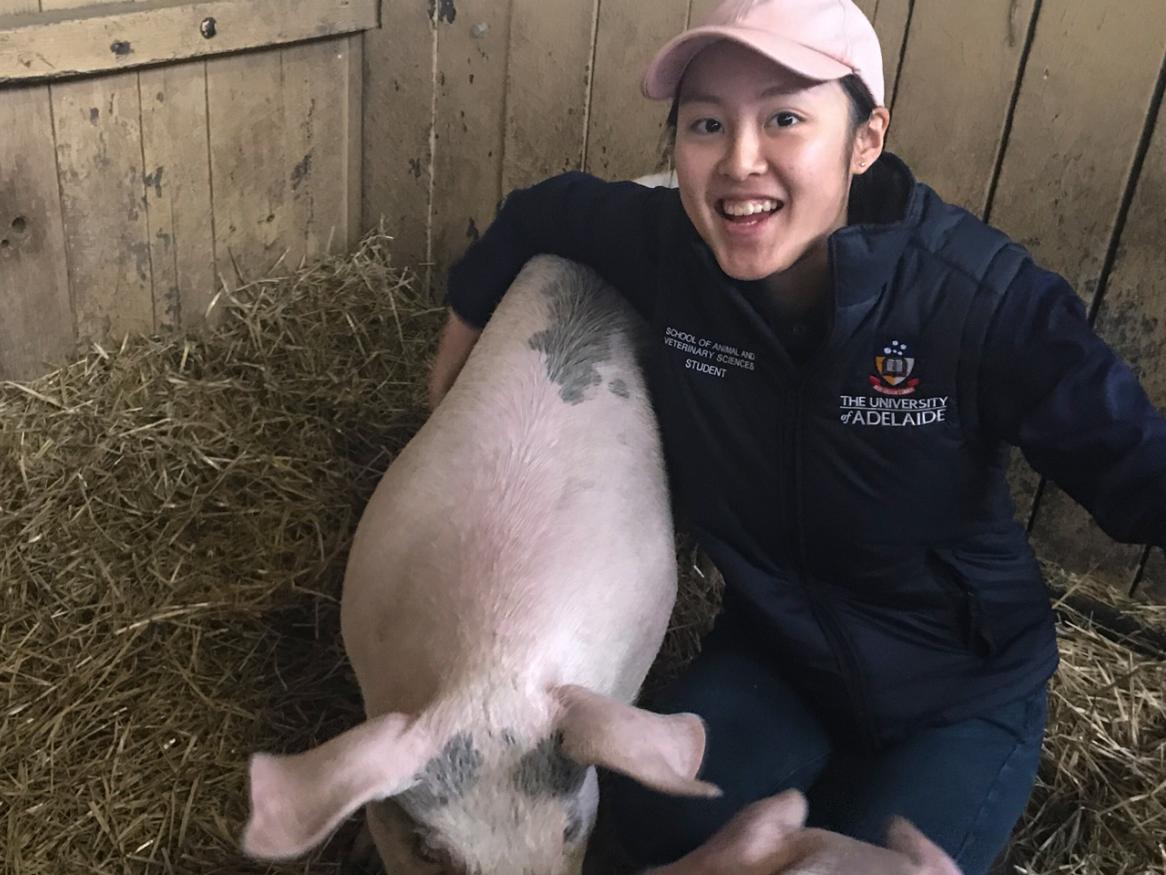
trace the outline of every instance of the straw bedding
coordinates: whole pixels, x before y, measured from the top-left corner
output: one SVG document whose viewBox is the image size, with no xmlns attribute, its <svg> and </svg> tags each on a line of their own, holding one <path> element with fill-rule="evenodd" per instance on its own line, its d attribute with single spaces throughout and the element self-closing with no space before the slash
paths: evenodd
<svg viewBox="0 0 1166 875">
<path fill-rule="evenodd" d="M 300 750 L 354 724 L 360 717 L 359 697 L 338 642 L 338 592 L 349 535 L 379 474 L 423 419 L 423 378 L 442 315 L 418 290 L 409 272 L 391 265 L 388 237 L 375 233 L 349 258 L 333 259 L 285 278 L 259 281 L 220 299 L 221 326 L 205 336 L 129 340 L 116 349 L 95 349 L 81 360 L 31 384 L 0 384 L 0 842 L 3 871 L 25 875 L 72 873 L 338 873 L 353 825 L 307 861 L 270 867 L 242 860 L 235 845 L 245 814 L 245 761 L 252 750 Z M 1053 691 L 1053 722 L 1036 794 L 1010 857 L 1010 871 L 1037 873 L 1147 873 L 1166 870 L 1166 657 L 1140 654 L 1100 634 L 1087 620 L 1065 608 L 1061 621 L 1063 664 Z M 717 576 L 682 542 L 682 596 L 657 677 L 667 676 L 692 655 L 717 606 Z M 1166 628 L 1161 609 L 1135 609 L 1142 622 Z"/>
</svg>

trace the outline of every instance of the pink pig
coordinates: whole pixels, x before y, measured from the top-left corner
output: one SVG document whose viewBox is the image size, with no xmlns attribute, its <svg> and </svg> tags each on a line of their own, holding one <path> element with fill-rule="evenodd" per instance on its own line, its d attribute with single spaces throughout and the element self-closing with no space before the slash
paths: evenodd
<svg viewBox="0 0 1166 875">
<path fill-rule="evenodd" d="M 824 830 L 803 828 L 806 816 L 806 800 L 796 791 L 789 791 L 748 806 L 704 845 L 674 864 L 653 870 L 648 875 L 793 875 L 960 875 L 960 871 L 947 855 L 905 820 L 897 819 L 892 823 L 888 837 L 888 848 L 881 848 Z"/>
<path fill-rule="evenodd" d="M 357 526 L 341 599 L 343 639 L 362 691 L 368 721 L 314 749 L 294 756 L 254 755 L 250 769 L 251 816 L 242 839 L 246 854 L 265 859 L 291 858 L 313 848 L 361 805 L 387 873 L 447 872 L 555 875 L 579 872 L 597 804 L 596 764 L 619 771 L 664 792 L 713 796 L 717 789 L 694 779 L 705 749 L 703 724 L 693 715 L 660 716 L 631 706 L 663 639 L 677 589 L 673 529 L 657 429 L 636 356 L 640 328 L 628 305 L 590 270 L 560 259 L 541 255 L 530 262 L 509 290 L 446 398 L 387 471 Z"/>
</svg>

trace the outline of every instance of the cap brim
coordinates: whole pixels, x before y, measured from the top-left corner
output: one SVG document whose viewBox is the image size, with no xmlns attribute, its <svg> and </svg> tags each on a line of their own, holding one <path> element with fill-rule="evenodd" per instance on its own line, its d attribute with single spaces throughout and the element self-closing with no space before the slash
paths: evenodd
<svg viewBox="0 0 1166 875">
<path fill-rule="evenodd" d="M 672 99 L 688 65 L 699 52 L 716 42 L 727 40 L 746 47 L 807 78 L 819 81 L 838 79 L 855 72 L 847 65 L 794 41 L 767 32 L 736 26 L 707 26 L 692 29 L 674 38 L 659 51 L 645 72 L 642 82 L 642 94 L 651 99 Z"/>
</svg>

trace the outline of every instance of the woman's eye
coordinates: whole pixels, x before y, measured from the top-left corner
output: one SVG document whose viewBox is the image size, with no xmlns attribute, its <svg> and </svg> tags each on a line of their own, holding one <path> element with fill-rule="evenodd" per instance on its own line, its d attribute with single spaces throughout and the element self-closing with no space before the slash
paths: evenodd
<svg viewBox="0 0 1166 875">
<path fill-rule="evenodd" d="M 722 130 L 722 126 L 720 122 L 714 119 L 708 118 L 703 118 L 694 122 L 691 127 L 695 132 L 709 134 L 718 132 Z"/>
<path fill-rule="evenodd" d="M 771 121 L 779 127 L 790 127 L 800 122 L 800 118 L 793 113 L 784 111 L 779 112 L 772 116 Z"/>
</svg>

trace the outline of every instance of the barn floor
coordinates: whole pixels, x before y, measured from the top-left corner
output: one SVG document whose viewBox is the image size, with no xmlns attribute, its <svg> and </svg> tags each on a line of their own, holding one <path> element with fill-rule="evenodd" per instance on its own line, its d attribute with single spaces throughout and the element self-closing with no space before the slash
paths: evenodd
<svg viewBox="0 0 1166 875">
<path fill-rule="evenodd" d="M 299 750 L 360 720 L 358 696 L 338 643 L 337 594 L 348 536 L 379 473 L 423 420 L 423 373 L 443 314 L 414 289 L 408 273 L 392 266 L 387 237 L 373 236 L 350 258 L 331 260 L 283 279 L 259 282 L 220 302 L 222 326 L 210 336 L 131 340 L 117 348 L 95 349 L 78 363 L 30 384 L 0 384 L 0 734 L 0 810 L 3 871 L 27 875 L 67 873 L 337 873 L 357 826 L 351 823 L 309 860 L 274 867 L 242 860 L 236 842 L 245 814 L 245 762 L 251 750 Z M 1071 599 L 1060 603 L 1063 665 L 1054 688 L 1052 725 L 1037 791 L 1010 853 L 1007 871 L 1037 875 L 1166 872 L 1166 656 L 1150 647 L 1131 646 L 1075 610 Z M 686 546 L 681 603 L 656 676 L 674 672 L 692 653 L 717 604 L 715 576 L 699 573 Z M 1164 610 L 1122 603 L 1124 616 L 1166 631 Z M 1055 585 L 1114 603 L 1121 600 L 1050 568 Z"/>
</svg>

